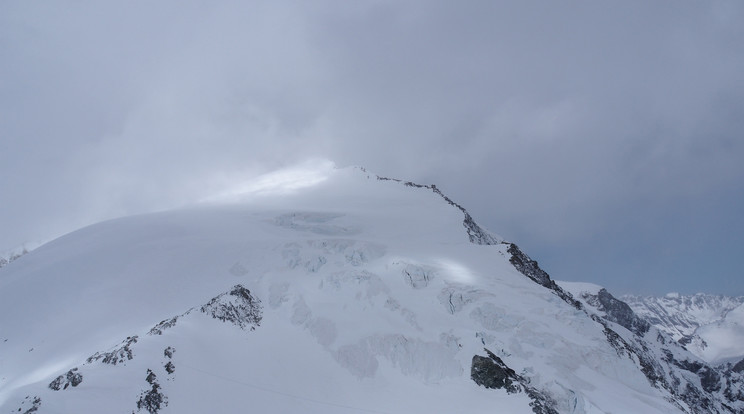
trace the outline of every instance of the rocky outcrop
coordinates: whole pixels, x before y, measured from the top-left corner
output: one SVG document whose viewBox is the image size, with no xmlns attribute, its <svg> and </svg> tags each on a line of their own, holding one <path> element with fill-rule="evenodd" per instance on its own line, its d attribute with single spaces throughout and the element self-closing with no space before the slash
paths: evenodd
<svg viewBox="0 0 744 414">
<path fill-rule="evenodd" d="M 598 291 L 597 295 L 585 295 L 584 299 L 599 311 L 605 313 L 604 319 L 619 324 L 635 334 L 642 337 L 650 328 L 650 324 L 645 320 L 637 316 L 630 307 L 624 302 L 617 299 L 603 288 Z"/>
<path fill-rule="evenodd" d="M 533 260 L 528 256 L 514 243 L 505 243 L 508 244 L 507 252 L 511 254 L 510 262 L 515 268 L 515 269 L 535 282 L 551 290 L 563 300 L 578 310 L 582 309 L 581 303 L 573 298 L 571 294 L 567 292 L 555 283 L 544 270 L 540 268 L 537 261 Z"/>
<path fill-rule="evenodd" d="M 204 305 L 199 308 L 199 311 L 223 322 L 229 322 L 243 329 L 248 329 L 253 330 L 260 325 L 262 317 L 262 307 L 260 299 L 253 296 L 250 291 L 241 285 L 236 285 L 229 291 L 221 294 L 211 299 Z M 196 309 L 192 308 L 182 314 L 163 320 L 150 329 L 147 335 L 163 335 L 164 331 L 173 327 L 178 323 L 179 319 L 188 315 Z"/>
<path fill-rule="evenodd" d="M 73 387 L 77 387 L 83 381 L 83 377 L 77 367 L 70 370 L 64 375 L 59 376 L 49 384 L 49 388 L 56 391 L 67 389 L 70 385 Z"/>
<path fill-rule="evenodd" d="M 238 326 L 242 329 L 248 329 L 253 330 L 260 325 L 262 317 L 262 309 L 260 300 L 251 295 L 250 291 L 241 285 L 236 285 L 227 293 L 221 294 L 211 300 L 199 309 L 204 313 L 224 322 L 228 322 Z"/>
<path fill-rule="evenodd" d="M 519 385 L 519 378 L 515 371 L 505 365 L 501 359 L 486 349 L 487 357 L 476 355 L 472 357 L 471 374 L 471 379 L 477 384 L 486 388 L 497 389 L 504 389 L 509 393 L 516 393 L 521 391 Z"/>
<path fill-rule="evenodd" d="M 175 366 L 172 360 L 175 350 L 173 347 L 169 346 L 164 350 L 164 357 L 168 359 L 168 361 L 164 364 L 164 368 L 169 375 L 174 373 L 175 371 Z"/>
<path fill-rule="evenodd" d="M 168 400 L 162 391 L 156 375 L 152 370 L 148 369 L 147 372 L 146 381 L 151 386 L 147 390 L 142 392 L 136 404 L 138 412 L 144 410 L 151 414 L 157 414 L 160 410 L 168 405 Z"/>
<path fill-rule="evenodd" d="M 24 414 L 29 414 L 36 413 L 41 405 L 41 398 L 37 396 L 31 397 L 27 395 L 21 403 L 21 405 L 16 412 Z M 28 403 L 28 409 L 26 407 Z"/>
<path fill-rule="evenodd" d="M 735 372 L 740 373 L 744 372 L 744 359 L 741 360 L 733 366 L 732 370 Z"/>
<path fill-rule="evenodd" d="M 102 353 L 97 352 L 86 360 L 87 363 L 91 363 L 95 361 L 99 361 L 106 364 L 116 365 L 133 359 L 134 355 L 132 349 L 132 345 L 138 342 L 138 336 L 134 335 L 126 338 L 120 346 L 111 351 Z"/>
<path fill-rule="evenodd" d="M 518 393 L 524 391 L 531 399 L 530 405 L 534 413 L 539 414 L 559 414 L 555 408 L 555 402 L 548 396 L 544 393 L 529 385 L 529 380 L 519 375 L 512 369 L 505 364 L 503 360 L 484 347 L 487 357 L 477 355 L 473 356 L 471 367 L 471 379 L 477 384 L 486 388 L 495 389 L 503 389 L 510 394 Z"/>
<path fill-rule="evenodd" d="M 165 330 L 171 328 L 177 324 L 178 318 L 183 315 L 179 315 L 162 321 L 153 327 L 148 333 L 148 335 L 162 335 Z M 191 311 L 187 311 L 187 313 L 189 312 Z"/>
</svg>

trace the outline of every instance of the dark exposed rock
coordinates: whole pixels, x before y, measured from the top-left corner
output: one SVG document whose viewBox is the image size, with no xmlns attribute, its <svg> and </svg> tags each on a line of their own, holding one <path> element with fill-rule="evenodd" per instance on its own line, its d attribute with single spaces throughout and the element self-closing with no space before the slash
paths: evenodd
<svg viewBox="0 0 744 414">
<path fill-rule="evenodd" d="M 720 382 L 721 378 L 720 374 L 713 369 L 706 366 L 697 371 L 698 376 L 699 376 L 701 381 L 701 385 L 706 392 L 713 392 L 718 391 L 722 388 Z"/>
<path fill-rule="evenodd" d="M 578 310 L 584 309 L 582 304 L 578 301 L 569 293 L 564 290 L 553 281 L 549 276 L 547 272 L 540 268 L 537 261 L 533 260 L 523 252 L 519 248 L 515 243 L 508 243 L 507 252 L 511 254 L 510 263 L 521 273 L 537 283 L 551 290 L 563 300 Z"/>
<path fill-rule="evenodd" d="M 134 335 L 126 338 L 119 347 L 109 352 L 101 353 L 96 353 L 86 360 L 89 363 L 100 360 L 103 363 L 114 365 L 128 361 L 133 359 L 132 345 L 137 342 L 138 336 Z"/>
<path fill-rule="evenodd" d="M 176 325 L 177 319 L 178 321 L 179 316 L 177 316 L 172 318 L 164 320 L 159 323 L 152 328 L 148 333 L 148 335 L 162 335 L 164 330 L 171 328 Z"/>
<path fill-rule="evenodd" d="M 518 393 L 520 389 L 516 372 L 504 364 L 502 360 L 486 349 L 488 357 L 485 357 L 477 355 L 473 356 L 471 368 L 471 378 L 476 384 L 493 389 L 500 389 L 504 388 L 509 393 Z"/>
<path fill-rule="evenodd" d="M 169 346 L 168 347 L 164 349 L 164 357 L 168 358 L 169 361 L 163 366 L 168 374 L 172 374 L 175 370 L 175 366 L 171 360 L 175 351 L 174 347 Z"/>
<path fill-rule="evenodd" d="M 533 260 L 519 249 L 517 245 L 513 243 L 510 243 L 507 250 L 511 255 L 510 262 L 518 271 L 544 287 L 552 287 L 551 280 L 547 272 L 540 268 L 537 261 Z"/>
<path fill-rule="evenodd" d="M 744 402 L 744 376 L 734 371 L 730 371 L 724 376 L 725 384 L 723 393 L 729 401 L 735 402 L 737 401 Z"/>
<path fill-rule="evenodd" d="M 53 390 L 58 391 L 62 389 L 67 389 L 71 385 L 76 388 L 83 380 L 82 374 L 78 372 L 78 368 L 73 368 L 64 375 L 59 376 L 49 384 L 49 388 Z"/>
<path fill-rule="evenodd" d="M 30 414 L 34 413 L 38 411 L 41 404 L 41 398 L 35 395 L 32 399 L 30 396 L 26 396 L 22 402 L 20 407 L 18 408 L 17 412 L 24 414 Z M 24 411 L 22 411 L 24 407 L 23 406 L 27 403 L 32 404 L 29 408 Z"/>
<path fill-rule="evenodd" d="M 251 295 L 250 291 L 241 285 L 235 285 L 230 292 L 221 294 L 211 300 L 205 305 L 201 307 L 200 311 L 224 322 L 229 322 L 238 326 L 242 329 L 250 328 L 250 330 L 254 330 L 256 326 L 260 326 L 260 322 L 262 318 L 262 312 L 261 301 Z"/>
<path fill-rule="evenodd" d="M 157 414 L 160 410 L 168 405 L 167 397 L 162 392 L 161 387 L 157 381 L 157 376 L 152 370 L 148 369 L 147 372 L 146 380 L 150 385 L 151 388 L 141 393 L 139 398 L 136 404 L 138 412 L 144 409 L 151 414 Z"/>
<path fill-rule="evenodd" d="M 740 373 L 744 372 L 744 359 L 742 359 L 742 360 L 735 364 L 732 369 L 735 372 Z"/>
<path fill-rule="evenodd" d="M 557 410 L 554 408 L 556 404 L 551 398 L 535 389 L 530 387 L 526 387 L 525 392 L 532 400 L 529 404 L 535 414 L 559 414 Z"/>
<path fill-rule="evenodd" d="M 690 344 L 694 338 L 694 336 L 692 335 L 686 335 L 684 336 L 683 336 L 677 341 L 680 345 L 685 346 Z"/>
<path fill-rule="evenodd" d="M 505 389 L 507 393 L 517 393 L 524 391 L 531 399 L 530 405 L 534 413 L 539 414 L 558 414 L 555 408 L 555 402 L 548 396 L 544 393 L 529 385 L 529 380 L 518 375 L 514 370 L 510 368 L 497 356 L 487 349 L 483 348 L 488 357 L 476 355 L 472 358 L 471 373 L 471 379 L 477 384 L 486 388 L 497 389 Z"/>
<path fill-rule="evenodd" d="M 170 359 L 172 358 L 174 353 L 175 353 L 175 348 L 168 346 L 168 347 L 164 349 L 164 356 Z"/>
<path fill-rule="evenodd" d="M 435 193 L 441 196 L 446 202 L 462 211 L 464 215 L 463 225 L 466 229 L 471 243 L 482 245 L 495 245 L 501 243 L 501 241 L 497 239 L 492 235 L 479 226 L 477 224 L 472 218 L 465 208 L 451 200 L 451 199 L 442 193 L 435 185 L 431 185 L 429 188 Z"/>
<path fill-rule="evenodd" d="M 650 324 L 645 320 L 637 316 L 630 307 L 624 302 L 617 299 L 609 293 L 606 289 L 602 288 L 596 295 L 585 294 L 583 297 L 588 303 L 595 307 L 600 311 L 605 313 L 604 319 L 619 324 L 627 329 L 637 335 L 642 336 L 650 329 Z"/>
<path fill-rule="evenodd" d="M 173 374 L 175 370 L 175 366 L 172 361 L 168 361 L 164 366 L 165 369 L 168 374 Z"/>
<path fill-rule="evenodd" d="M 700 361 L 678 360 L 674 358 L 669 351 L 665 351 L 665 359 L 680 368 L 697 374 L 701 381 L 701 385 L 706 392 L 713 392 L 721 390 L 721 374 L 712 368 Z"/>
<path fill-rule="evenodd" d="M 398 182 L 410 187 L 429 189 L 444 199 L 449 204 L 460 210 L 464 215 L 463 226 L 465 227 L 471 243 L 482 245 L 493 245 L 500 244 L 501 241 L 479 226 L 477 224 L 472 218 L 465 208 L 460 205 L 441 192 L 435 185 L 424 185 L 392 178 L 376 176 L 377 180 Z"/>
<path fill-rule="evenodd" d="M 250 328 L 250 330 L 254 330 L 256 326 L 260 326 L 260 322 L 262 317 L 262 309 L 260 300 L 251 295 L 250 291 L 241 285 L 236 285 L 229 292 L 223 293 L 213 298 L 198 310 L 224 322 L 230 322 L 238 326 L 242 329 Z M 193 308 L 181 314 L 162 321 L 149 330 L 148 335 L 162 335 L 165 330 L 174 327 L 180 318 L 190 314 L 195 309 Z"/>
</svg>

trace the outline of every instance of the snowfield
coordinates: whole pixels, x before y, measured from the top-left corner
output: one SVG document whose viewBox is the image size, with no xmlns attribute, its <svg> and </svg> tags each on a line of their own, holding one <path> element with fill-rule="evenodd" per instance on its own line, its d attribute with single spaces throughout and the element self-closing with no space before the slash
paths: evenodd
<svg viewBox="0 0 744 414">
<path fill-rule="evenodd" d="M 719 377 L 719 389 L 703 395 L 709 404 L 696 406 L 684 393 L 687 385 L 700 390 L 702 367 L 680 369 L 673 362 L 698 363 L 697 358 L 669 340 L 672 357 L 662 362 L 667 336 L 654 328 L 639 334 L 611 320 L 612 312 L 597 310 L 590 300 L 575 301 L 557 285 L 535 280 L 512 263 L 516 247 L 470 223 L 466 212 L 435 189 L 387 180 L 355 168 L 326 170 L 321 176 L 272 192 L 269 179 L 249 194 L 236 194 L 187 209 L 116 219 L 80 229 L 45 245 L 0 269 L 0 412 L 43 413 L 141 412 L 146 413 L 265 412 L 288 413 L 625 413 L 742 412 L 742 401 L 722 399 L 727 379 Z M 657 380 L 649 376 L 642 351 L 654 357 Z M 600 287 L 576 286 L 568 291 L 601 291 Z M 728 377 L 741 390 L 737 372 Z"/>
</svg>

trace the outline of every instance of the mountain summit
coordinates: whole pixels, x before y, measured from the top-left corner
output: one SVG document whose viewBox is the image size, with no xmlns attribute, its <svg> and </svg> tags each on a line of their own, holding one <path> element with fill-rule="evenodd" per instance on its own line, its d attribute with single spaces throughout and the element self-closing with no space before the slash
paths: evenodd
<svg viewBox="0 0 744 414">
<path fill-rule="evenodd" d="M 463 207 L 451 200 L 436 187 L 379 177 L 359 168 L 337 169 L 301 188 L 239 197 L 239 201 L 112 220 L 78 230 L 39 248 L 0 269 L 0 407 L 3 412 L 37 413 L 100 412 L 177 413 L 232 412 L 331 413 L 497 413 L 741 413 L 744 409 L 741 373 L 730 366 L 714 368 L 689 352 L 668 335 L 642 320 L 625 304 L 600 287 L 582 284 L 561 287 L 517 246 L 481 228 Z"/>
</svg>

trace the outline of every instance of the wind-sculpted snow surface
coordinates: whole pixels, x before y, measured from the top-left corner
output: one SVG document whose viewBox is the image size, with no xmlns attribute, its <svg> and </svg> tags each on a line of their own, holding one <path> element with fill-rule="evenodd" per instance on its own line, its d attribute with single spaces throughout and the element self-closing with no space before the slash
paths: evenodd
<svg viewBox="0 0 744 414">
<path fill-rule="evenodd" d="M 230 205 L 215 205 L 115 220 L 82 229 L 39 248 L 0 272 L 0 411 L 5 412 L 83 412 L 202 413 L 207 412 L 358 413 L 466 412 L 471 413 L 740 413 L 743 407 L 740 366 L 709 367 L 660 331 L 637 322 L 621 301 L 596 289 L 586 298 L 558 285 L 520 249 L 479 227 L 465 209 L 444 195 L 437 187 L 384 179 L 355 169 L 339 170 L 315 186 L 289 193 L 262 195 Z"/>
</svg>

